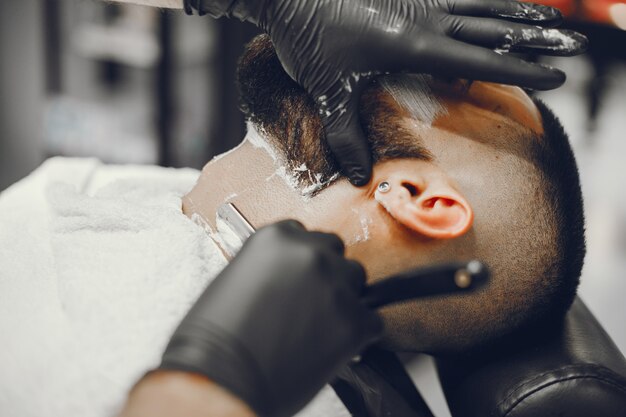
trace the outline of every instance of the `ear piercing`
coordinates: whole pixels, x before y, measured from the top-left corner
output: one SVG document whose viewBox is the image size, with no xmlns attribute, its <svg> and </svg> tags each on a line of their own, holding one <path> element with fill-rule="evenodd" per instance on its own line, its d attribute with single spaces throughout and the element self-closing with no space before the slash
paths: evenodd
<svg viewBox="0 0 626 417">
<path fill-rule="evenodd" d="M 378 192 L 382 193 L 386 193 L 390 191 L 391 187 L 391 186 L 388 181 L 384 181 L 380 183 L 377 188 Z"/>
</svg>

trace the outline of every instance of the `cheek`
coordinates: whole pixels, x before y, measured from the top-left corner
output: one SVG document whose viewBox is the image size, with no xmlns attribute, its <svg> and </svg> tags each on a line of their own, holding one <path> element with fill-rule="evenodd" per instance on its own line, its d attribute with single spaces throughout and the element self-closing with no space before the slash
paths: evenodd
<svg viewBox="0 0 626 417">
<path fill-rule="evenodd" d="M 439 241 L 429 239 L 410 230 L 403 226 L 390 216 L 380 204 L 374 201 L 373 207 L 367 207 L 368 219 L 368 239 L 347 247 L 347 255 L 363 264 L 368 274 L 368 282 L 378 281 L 399 273 L 438 261 L 439 256 L 434 256 L 436 246 L 443 244 Z"/>
<path fill-rule="evenodd" d="M 380 281 L 411 268 L 413 266 L 408 266 L 407 258 L 392 247 L 387 247 L 383 249 L 376 247 L 370 247 L 361 254 L 368 273 L 368 283 Z"/>
<path fill-rule="evenodd" d="M 385 239 L 375 240 L 362 254 L 364 261 L 368 266 L 368 281 L 374 282 L 382 280 L 394 275 L 413 269 L 425 264 L 422 258 L 420 248 L 412 239 L 408 239 L 403 235 L 389 236 Z"/>
</svg>

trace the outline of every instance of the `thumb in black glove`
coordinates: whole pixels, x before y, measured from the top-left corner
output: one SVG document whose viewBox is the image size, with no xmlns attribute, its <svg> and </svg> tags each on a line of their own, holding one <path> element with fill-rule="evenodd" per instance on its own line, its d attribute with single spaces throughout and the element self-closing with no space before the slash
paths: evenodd
<svg viewBox="0 0 626 417">
<path fill-rule="evenodd" d="M 360 299 L 365 280 L 365 272 L 359 264 L 343 257 L 344 246 L 336 235 L 305 231 L 296 221 L 286 221 L 261 229 L 249 239 L 235 258 L 206 289 L 174 334 L 163 356 L 161 369 L 172 369 L 200 373 L 232 392 L 247 403 L 261 416 L 288 416 L 304 406 L 349 360 L 382 334 L 382 322 L 378 315 L 364 306 Z"/>
<path fill-rule="evenodd" d="M 381 73 L 406 71 L 518 85 L 539 89 L 553 89 L 564 83 L 566 77 L 561 71 L 502 54 L 503 51 L 525 51 L 553 55 L 572 55 L 583 52 L 587 43 L 585 37 L 575 32 L 541 28 L 535 25 L 552 26 L 561 22 L 561 14 L 557 9 L 509 0 L 185 0 L 188 13 L 194 8 L 202 13 L 208 13 L 215 17 L 232 16 L 251 22 L 266 30 L 287 73 L 310 93 L 317 102 L 325 129 L 328 144 L 346 176 L 356 185 L 365 185 L 371 178 L 371 161 L 368 144 L 361 129 L 358 116 L 359 93 L 371 77 Z"/>
</svg>

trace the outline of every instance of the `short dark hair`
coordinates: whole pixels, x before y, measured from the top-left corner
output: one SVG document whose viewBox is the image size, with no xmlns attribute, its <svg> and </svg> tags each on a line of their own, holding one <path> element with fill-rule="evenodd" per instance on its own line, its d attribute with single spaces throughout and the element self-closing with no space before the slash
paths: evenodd
<svg viewBox="0 0 626 417">
<path fill-rule="evenodd" d="M 539 174 L 539 190 L 543 201 L 550 211 L 552 233 L 547 234 L 553 237 L 554 242 L 549 259 L 545 259 L 541 268 L 543 275 L 539 277 L 539 290 L 537 295 L 542 301 L 532 303 L 533 307 L 524 313 L 516 327 L 498 334 L 491 334 L 491 339 L 485 343 L 491 348 L 499 350 L 503 346 L 513 346 L 533 335 L 540 334 L 550 335 L 557 325 L 561 323 L 574 300 L 578 289 L 586 252 L 584 205 L 579 173 L 574 153 L 568 136 L 560 120 L 545 102 L 535 96 L 532 99 L 538 109 L 542 119 L 543 134 L 525 143 L 530 144 L 525 151 L 525 157 L 532 162 Z M 468 348 L 475 351 L 485 348 L 484 344 L 479 343 Z M 535 254 L 528 253 L 529 258 Z"/>
<path fill-rule="evenodd" d="M 556 235 L 558 240 L 555 245 L 558 258 L 555 263 L 558 267 L 556 273 L 559 277 L 550 306 L 550 315 L 560 317 L 569 309 L 575 297 L 579 283 L 586 253 L 584 206 L 579 173 L 575 157 L 568 135 L 558 117 L 541 99 L 534 97 L 533 100 L 541 115 L 544 133 L 539 140 L 531 141 L 531 159 L 542 175 L 544 197 L 552 208 L 556 226 Z"/>
<path fill-rule="evenodd" d="M 299 173 L 295 168 L 305 163 L 309 171 L 318 175 L 317 182 L 326 183 L 330 178 L 337 177 L 339 168 L 324 140 L 324 131 L 313 100 L 284 70 L 267 35 L 259 35 L 250 42 L 239 61 L 237 76 L 237 83 L 240 99 L 240 108 L 248 120 L 265 133 L 266 137 L 284 158 L 284 162 L 290 170 L 301 177 L 295 179 L 305 186 L 311 185 L 311 176 L 307 173 Z M 391 100 L 380 100 L 380 91 L 374 87 L 368 89 L 362 94 L 360 114 L 369 143 L 374 163 L 401 157 L 428 160 L 432 157 L 429 152 L 416 138 L 414 134 L 401 124 L 392 122 L 399 120 L 402 115 L 400 107 Z"/>
<path fill-rule="evenodd" d="M 518 306 L 516 316 L 509 322 L 518 327 L 534 324 L 541 320 L 562 318 L 574 300 L 578 286 L 586 250 L 584 234 L 583 202 L 577 165 L 566 133 L 559 119 L 541 100 L 534 99 L 543 119 L 544 135 L 525 142 L 531 144 L 523 152 L 537 169 L 540 177 L 539 187 L 550 217 L 551 230 L 542 237 L 544 244 L 553 246 L 549 236 L 554 236 L 554 246 L 548 251 L 556 256 L 547 260 L 542 255 L 541 248 L 536 248 L 536 253 L 526 253 L 532 248 L 523 248 L 519 256 L 540 257 L 536 269 L 544 272 L 535 278 L 540 285 L 533 308 Z M 295 168 L 304 162 L 310 171 L 321 174 L 321 183 L 337 175 L 338 167 L 325 143 L 322 125 L 314 101 L 282 68 L 269 37 L 262 35 L 257 37 L 249 44 L 241 58 L 238 69 L 238 86 L 242 109 L 248 120 L 256 126 L 279 152 L 288 168 Z M 371 148 L 374 163 L 397 158 L 413 158 L 428 160 L 432 158 L 427 148 L 400 120 L 408 114 L 387 94 L 383 93 L 378 86 L 374 85 L 362 94 L 360 106 L 360 117 Z M 475 334 L 475 339 L 497 339 L 505 336 L 506 318 L 493 317 L 494 326 L 483 334 Z M 514 278 L 528 272 L 523 262 L 518 265 L 507 265 L 506 274 Z M 296 179 L 304 185 L 308 185 L 310 175 Z M 524 303 L 518 300 L 510 302 Z"/>
</svg>

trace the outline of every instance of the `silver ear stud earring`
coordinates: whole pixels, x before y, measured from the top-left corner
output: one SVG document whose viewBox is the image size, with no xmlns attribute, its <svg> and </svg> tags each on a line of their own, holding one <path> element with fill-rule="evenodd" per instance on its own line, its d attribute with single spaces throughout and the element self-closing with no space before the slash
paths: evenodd
<svg viewBox="0 0 626 417">
<path fill-rule="evenodd" d="M 391 187 L 391 186 L 387 181 L 383 181 L 378 185 L 377 190 L 381 193 L 386 193 L 390 191 Z"/>
</svg>

